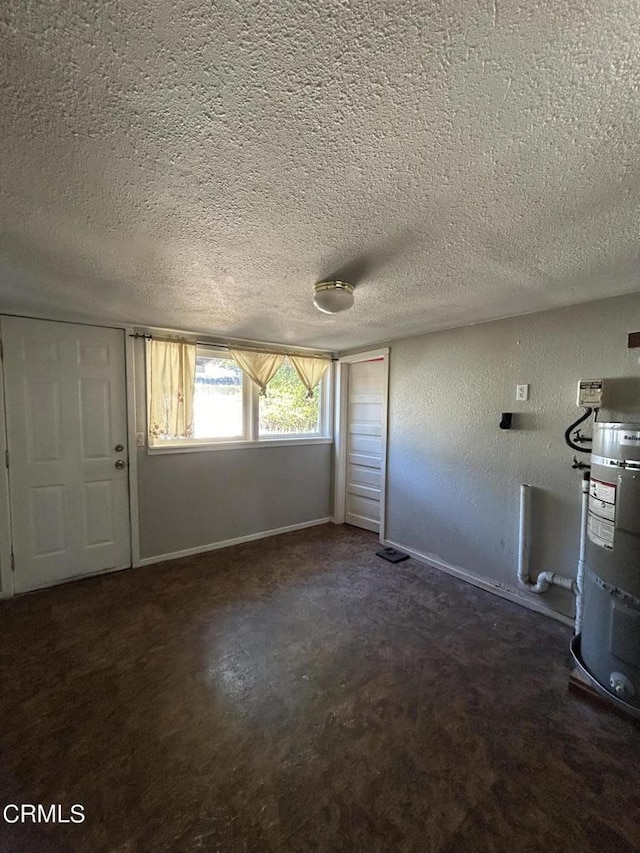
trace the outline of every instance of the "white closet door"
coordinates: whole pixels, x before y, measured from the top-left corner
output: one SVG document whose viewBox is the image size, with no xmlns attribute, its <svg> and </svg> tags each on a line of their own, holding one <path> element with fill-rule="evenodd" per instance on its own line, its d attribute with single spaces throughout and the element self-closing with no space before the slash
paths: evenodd
<svg viewBox="0 0 640 853">
<path fill-rule="evenodd" d="M 350 364 L 348 378 L 348 404 L 345 519 L 347 523 L 379 533 L 381 514 L 381 491 L 383 456 L 383 418 L 385 370 L 383 359 Z"/>
<path fill-rule="evenodd" d="M 79 576 L 130 565 L 130 539 L 124 343 L 124 331 L 55 322 L 6 317 L 2 321 L 11 509 L 16 593 L 46 586 Z"/>
</svg>

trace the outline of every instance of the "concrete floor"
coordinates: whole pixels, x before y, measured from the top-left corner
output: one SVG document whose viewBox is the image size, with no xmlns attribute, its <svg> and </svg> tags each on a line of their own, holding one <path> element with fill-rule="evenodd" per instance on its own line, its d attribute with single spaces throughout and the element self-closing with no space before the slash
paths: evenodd
<svg viewBox="0 0 640 853">
<path fill-rule="evenodd" d="M 86 580 L 0 604 L 0 792 L 2 803 L 83 804 L 85 823 L 34 827 L 0 823 L 0 851 L 73 851 L 124 853 L 175 851 L 456 851 L 565 851 L 569 853 L 640 850 L 640 731 L 635 724 L 594 707 L 567 692 L 570 629 L 410 560 L 394 566 L 374 556 L 376 537 L 353 528 L 325 526 L 183 560 Z"/>
</svg>

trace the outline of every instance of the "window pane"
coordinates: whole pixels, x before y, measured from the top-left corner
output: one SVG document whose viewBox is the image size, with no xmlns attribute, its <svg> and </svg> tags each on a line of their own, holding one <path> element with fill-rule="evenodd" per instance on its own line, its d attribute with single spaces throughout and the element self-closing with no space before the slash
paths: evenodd
<svg viewBox="0 0 640 853">
<path fill-rule="evenodd" d="M 307 390 L 301 382 L 295 370 L 288 361 L 285 361 L 269 384 L 267 390 L 267 397 L 259 397 L 259 431 L 262 436 L 320 433 L 320 385 L 316 388 L 312 399 L 306 399 Z"/>
<path fill-rule="evenodd" d="M 230 358 L 197 355 L 194 403 L 194 438 L 216 438 L 243 437 L 243 402 L 242 387 L 243 377 L 241 371 Z"/>
</svg>

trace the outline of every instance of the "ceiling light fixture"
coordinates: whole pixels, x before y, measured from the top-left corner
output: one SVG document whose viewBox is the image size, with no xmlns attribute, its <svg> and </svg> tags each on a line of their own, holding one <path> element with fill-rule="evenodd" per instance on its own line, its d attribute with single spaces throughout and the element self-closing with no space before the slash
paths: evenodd
<svg viewBox="0 0 640 853">
<path fill-rule="evenodd" d="M 335 280 L 330 281 L 323 281 L 314 285 L 314 304 L 316 308 L 322 312 L 330 314 L 335 314 L 351 308 L 354 302 L 354 285 L 346 282 Z"/>
</svg>

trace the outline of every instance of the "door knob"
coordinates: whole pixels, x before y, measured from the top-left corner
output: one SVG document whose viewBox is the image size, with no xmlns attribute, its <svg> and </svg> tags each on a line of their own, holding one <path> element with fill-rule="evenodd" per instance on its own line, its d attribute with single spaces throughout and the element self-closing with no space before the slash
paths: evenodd
<svg viewBox="0 0 640 853">
<path fill-rule="evenodd" d="M 125 460 L 121 459 L 117 459 L 119 460 L 116 460 L 115 465 L 116 469 L 121 470 L 125 468 L 126 464 Z"/>
</svg>

